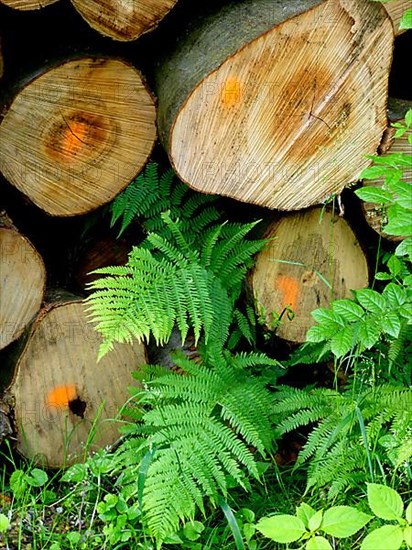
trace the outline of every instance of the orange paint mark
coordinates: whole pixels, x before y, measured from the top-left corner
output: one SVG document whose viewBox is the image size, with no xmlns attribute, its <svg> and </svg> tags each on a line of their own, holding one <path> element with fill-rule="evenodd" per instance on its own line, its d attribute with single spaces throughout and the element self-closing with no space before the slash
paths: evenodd
<svg viewBox="0 0 412 550">
<path fill-rule="evenodd" d="M 226 79 L 221 94 L 221 100 L 223 104 L 226 108 L 230 108 L 239 102 L 241 97 L 241 85 L 239 80 L 235 76 L 231 76 Z"/>
<path fill-rule="evenodd" d="M 282 292 L 283 298 L 283 303 L 284 307 L 290 307 L 295 312 L 298 303 L 299 291 L 299 287 L 298 283 L 295 278 L 287 275 L 278 275 L 276 282 L 277 288 Z"/>
<path fill-rule="evenodd" d="M 69 402 L 77 398 L 77 393 L 76 388 L 74 384 L 70 384 L 68 385 L 56 386 L 47 394 L 47 398 L 46 402 L 48 407 L 54 407 L 63 408 L 68 406 Z"/>
<path fill-rule="evenodd" d="M 85 140 L 88 130 L 88 124 L 84 121 L 74 120 L 70 120 L 67 124 L 64 134 L 63 139 L 63 149 L 65 153 L 69 155 L 73 155 L 77 153 L 80 148 L 85 144 Z"/>
</svg>

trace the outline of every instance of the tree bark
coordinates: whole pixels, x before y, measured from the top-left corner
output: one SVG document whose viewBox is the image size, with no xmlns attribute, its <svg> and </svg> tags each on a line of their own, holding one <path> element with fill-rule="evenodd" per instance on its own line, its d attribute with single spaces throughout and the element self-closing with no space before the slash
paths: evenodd
<svg viewBox="0 0 412 550">
<path fill-rule="evenodd" d="M 58 1 L 59 0 L 0 0 L 0 4 L 1 3 L 14 9 L 25 11 L 38 9 L 43 8 L 49 5 Z"/>
<path fill-rule="evenodd" d="M 134 383 L 130 373 L 146 362 L 145 346 L 138 344 L 118 346 L 98 363 L 96 359 L 101 338 L 88 321 L 84 305 L 81 300 L 57 293 L 49 304 L 39 314 L 32 326 L 25 346 L 17 363 L 14 378 L 6 393 L 6 401 L 12 404 L 17 435 L 17 448 L 20 453 L 36 463 L 53 468 L 60 468 L 84 459 L 89 452 L 115 443 L 119 437 L 120 418 L 117 413 L 128 399 L 128 387 Z"/>
<path fill-rule="evenodd" d="M 0 212 L 0 350 L 4 348 L 19 338 L 28 324 L 39 311 L 43 298 L 45 288 L 46 276 L 45 266 L 41 257 L 31 243 L 22 235 L 18 232 L 4 212 Z"/>
<path fill-rule="evenodd" d="M 198 22 L 179 40 L 171 53 L 159 63 L 155 86 L 159 100 L 158 123 L 160 137 L 180 178 L 199 191 L 224 195 L 243 201 L 284 210 L 297 209 L 321 202 L 358 178 L 359 174 L 369 163 L 365 156 L 376 151 L 386 124 L 387 81 L 392 57 L 393 28 L 385 9 L 377 3 L 360 0 L 305 0 L 293 3 L 269 0 L 242 0 L 228 5 Z"/>
<path fill-rule="evenodd" d="M 307 331 L 314 323 L 311 313 L 315 308 L 327 307 L 331 300 L 351 297 L 351 290 L 368 287 L 368 270 L 366 258 L 352 230 L 344 219 L 318 208 L 303 212 L 285 215 L 268 228 L 267 235 L 271 240 L 268 246 L 258 254 L 255 267 L 250 277 L 250 281 L 257 311 L 264 325 L 282 339 L 296 343 L 304 343 Z"/>
<path fill-rule="evenodd" d="M 81 58 L 69 61 L 48 70 L 25 85 L 14 99 L 0 126 L 0 170 L 9 182 L 26 195 L 38 206 L 49 214 L 60 216 L 69 216 L 86 213 L 108 202 L 128 184 L 143 168 L 151 152 L 156 136 L 154 102 L 144 83 L 140 74 L 134 67 L 116 59 Z"/>
<path fill-rule="evenodd" d="M 83 18 L 96 30 L 102 34 L 117 40 L 127 41 L 134 40 L 142 34 L 152 30 L 160 21 L 173 7 L 177 0 L 130 0 L 126 3 L 119 0 L 71 0 L 73 5 Z"/>
</svg>

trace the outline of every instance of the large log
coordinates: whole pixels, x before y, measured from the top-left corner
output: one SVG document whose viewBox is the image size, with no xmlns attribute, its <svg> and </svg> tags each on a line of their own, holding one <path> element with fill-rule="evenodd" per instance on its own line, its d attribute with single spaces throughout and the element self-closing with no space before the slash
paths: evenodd
<svg viewBox="0 0 412 550">
<path fill-rule="evenodd" d="M 59 0 L 0 0 L 0 3 L 10 7 L 14 9 L 25 11 L 39 9 L 47 6 L 58 1 Z"/>
<path fill-rule="evenodd" d="M 145 164 L 154 144 L 156 134 L 155 125 L 155 106 L 139 72 L 132 66 L 116 59 L 83 58 L 66 62 L 45 72 L 24 86 L 14 99 L 0 126 L 0 170 L 9 182 L 25 194 L 38 206 L 52 215 L 67 216 L 85 213 L 109 201 L 131 181 Z"/>
<path fill-rule="evenodd" d="M 331 300 L 342 298 L 351 297 L 351 290 L 368 287 L 368 269 L 365 256 L 353 232 L 345 220 L 319 208 L 315 208 L 304 212 L 285 215 L 268 228 L 267 235 L 271 239 L 269 245 L 258 254 L 256 263 L 250 279 L 257 310 L 263 323 L 279 337 L 294 343 L 301 343 L 305 341 L 307 331 L 314 322 L 310 312 L 319 307 L 327 307 Z"/>
<path fill-rule="evenodd" d="M 396 37 L 406 31 L 406 29 L 400 29 L 399 26 L 401 18 L 405 11 L 412 8 L 412 0 L 392 0 L 383 4 L 389 15 L 392 20 Z"/>
<path fill-rule="evenodd" d="M 128 399 L 128 388 L 133 382 L 131 372 L 147 361 L 143 344 L 120 345 L 98 362 L 96 357 L 101 339 L 87 319 L 84 303 L 76 299 L 56 301 L 56 295 L 54 301 L 42 310 L 31 328 L 23 351 L 18 361 L 14 378 L 6 393 L 6 402 L 12 403 L 17 434 L 17 448 L 19 452 L 34 462 L 52 467 L 63 467 L 86 458 L 87 452 L 115 443 L 119 437 L 118 429 L 120 420 L 115 420 L 120 409 Z"/>
<path fill-rule="evenodd" d="M 5 215 L 0 212 L 0 350 L 4 348 L 19 338 L 28 324 L 39 311 L 44 293 L 46 278 L 45 266 L 41 257 L 31 243 L 22 235 L 16 229 Z"/>
<path fill-rule="evenodd" d="M 102 34 L 118 40 L 127 41 L 134 40 L 140 35 L 153 29 L 159 22 L 173 7 L 177 0 L 128 0 L 127 2 L 116 0 L 71 0 L 73 5 L 84 19 L 96 30 Z"/>
<path fill-rule="evenodd" d="M 180 178 L 199 191 L 220 194 L 272 208 L 297 209 L 321 202 L 358 178 L 360 171 L 370 163 L 364 156 L 376 151 L 386 124 L 387 81 L 392 57 L 393 27 L 385 9 L 377 3 L 360 0 L 306 0 L 293 2 L 266 0 L 243 0 L 233 2 L 198 22 L 178 40 L 171 54 L 160 62 L 156 74 L 156 89 L 159 100 L 158 123 L 160 137 Z"/>
</svg>

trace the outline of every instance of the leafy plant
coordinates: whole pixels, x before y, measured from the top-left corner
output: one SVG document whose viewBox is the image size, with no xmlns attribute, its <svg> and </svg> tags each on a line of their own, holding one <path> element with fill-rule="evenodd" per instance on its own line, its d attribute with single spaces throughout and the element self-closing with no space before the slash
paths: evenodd
<svg viewBox="0 0 412 550">
<path fill-rule="evenodd" d="M 249 240 L 245 238 L 256 224 L 219 224 L 204 231 L 202 237 L 196 235 L 187 240 L 181 230 L 181 222 L 172 220 L 168 212 L 160 215 L 171 236 L 169 240 L 157 233 L 150 233 L 141 246 L 134 247 L 125 266 L 102 268 L 95 272 L 107 276 L 98 279 L 89 285 L 94 291 L 87 300 L 93 321 L 97 322 L 96 328 L 105 339 L 100 351 L 100 357 L 113 347 L 113 342 L 129 342 L 133 339 L 148 340 L 151 333 L 159 344 L 168 340 L 176 322 L 184 341 L 189 330 L 189 326 L 193 327 L 196 342 L 204 331 L 206 343 L 213 332 L 213 344 L 221 347 L 228 336 L 228 330 L 233 318 L 236 300 L 239 298 L 246 273 L 252 262 L 252 256 L 265 245 L 263 240 Z"/>
<path fill-rule="evenodd" d="M 374 514 L 379 518 L 389 521 L 395 521 L 396 523 L 387 524 L 375 529 L 368 534 L 363 541 L 361 546 L 361 550 L 398 550 L 404 541 L 408 548 L 412 548 L 412 502 L 407 506 L 404 518 L 404 506 L 401 497 L 398 492 L 391 488 L 380 484 L 367 483 L 367 494 L 369 506 Z"/>
<path fill-rule="evenodd" d="M 306 550 L 332 550 L 332 546 L 323 534 L 339 538 L 346 538 L 351 536 L 361 529 L 370 521 L 372 517 L 349 506 L 334 506 L 324 511 L 320 510 L 316 511 L 308 504 L 302 503 L 296 510 L 296 515 L 281 514 L 263 518 L 257 523 L 256 527 L 263 535 L 277 542 L 286 544 L 298 541 L 305 544 Z"/>
<path fill-rule="evenodd" d="M 400 473 L 412 455 L 412 411 L 411 407 L 412 391 L 408 388 L 386 385 L 380 385 L 373 388 L 367 387 L 360 390 L 349 386 L 342 392 L 326 388 L 298 389 L 285 386 L 280 387 L 274 412 L 279 423 L 276 429 L 276 436 L 280 436 L 288 432 L 299 429 L 303 426 L 315 426 L 308 435 L 307 442 L 298 456 L 297 466 L 308 462 L 307 490 L 320 487 L 327 488 L 328 499 L 336 499 L 347 488 L 356 486 L 363 481 L 373 481 L 377 478 L 386 476 L 385 470 L 393 470 L 392 477 Z M 404 478 L 400 476 L 397 483 L 401 483 Z"/>
<path fill-rule="evenodd" d="M 151 535 L 160 542 L 175 532 L 184 517 L 193 521 L 196 507 L 205 512 L 203 500 L 206 496 L 216 505 L 221 495 L 226 496 L 230 478 L 244 488 L 248 487 L 247 474 L 258 479 L 259 473 L 255 456 L 264 456 L 273 446 L 273 431 L 270 418 L 274 395 L 266 388 L 266 379 L 252 374 L 250 370 L 255 367 L 270 367 L 274 381 L 278 371 L 277 362 L 258 354 L 233 355 L 227 352 L 213 356 L 201 354 L 201 361 L 191 361 L 179 353 L 174 357 L 181 374 L 153 368 L 136 375 L 144 384 L 144 390 L 136 390 L 135 403 L 140 421 L 128 428 L 127 433 L 133 436 L 125 441 L 116 453 L 120 475 L 118 482 L 127 496 L 139 500 Z"/>
</svg>

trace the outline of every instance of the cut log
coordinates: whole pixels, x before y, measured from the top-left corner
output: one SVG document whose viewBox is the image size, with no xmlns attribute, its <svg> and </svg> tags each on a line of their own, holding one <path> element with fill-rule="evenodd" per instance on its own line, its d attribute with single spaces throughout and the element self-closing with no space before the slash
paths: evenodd
<svg viewBox="0 0 412 550">
<path fill-rule="evenodd" d="M 17 449 L 21 454 L 39 464 L 54 468 L 63 467 L 84 459 L 89 452 L 115 443 L 119 437 L 118 430 L 120 419 L 114 421 L 120 409 L 128 399 L 128 387 L 134 383 L 130 373 L 146 362 L 145 348 L 142 344 L 120 345 L 106 355 L 98 364 L 96 359 L 100 341 L 99 335 L 87 320 L 84 303 L 73 299 L 69 301 L 56 302 L 41 311 L 33 325 L 25 347 L 16 366 L 15 376 L 7 392 L 7 401 L 14 403 L 14 413 L 17 435 Z"/>
<path fill-rule="evenodd" d="M 258 254 L 256 263 L 250 279 L 257 310 L 263 324 L 281 338 L 294 343 L 301 343 L 305 341 L 307 330 L 315 323 L 310 312 L 317 308 L 327 307 L 331 300 L 351 297 L 351 290 L 368 287 L 368 269 L 365 256 L 353 232 L 345 220 L 319 208 L 315 208 L 308 211 L 286 215 L 269 227 L 267 236 L 272 239 L 267 247 Z"/>
<path fill-rule="evenodd" d="M 401 18 L 405 11 L 412 8 L 412 0 L 392 0 L 384 4 L 383 4 L 389 15 L 392 20 L 396 37 L 406 31 L 406 29 L 400 29 L 399 26 Z"/>
<path fill-rule="evenodd" d="M 160 21 L 173 7 L 177 0 L 128 0 L 127 2 L 116 0 L 71 0 L 73 5 L 83 18 L 96 30 L 102 34 L 117 40 L 126 41 L 135 40 L 138 36 L 155 28 Z"/>
<path fill-rule="evenodd" d="M 364 155 L 375 153 L 386 125 L 386 107 L 388 76 L 392 57 L 393 28 L 385 9 L 377 3 L 360 0 L 305 0 L 298 2 L 263 0 L 242 0 L 228 5 L 197 23 L 192 31 L 181 37 L 172 53 L 160 62 L 156 75 L 156 89 L 159 100 L 158 125 L 161 139 L 180 178 L 199 191 L 224 195 L 243 201 L 278 209 L 297 209 L 321 202 L 358 178 L 360 171 L 370 163 Z"/>
<path fill-rule="evenodd" d="M 38 9 L 43 8 L 58 1 L 59 0 L 0 0 L 0 3 L 10 7 L 14 9 L 25 11 Z"/>
<path fill-rule="evenodd" d="M 5 215 L 0 212 L 0 349 L 4 348 L 20 337 L 26 327 L 38 312 L 40 308 L 44 293 L 46 278 L 45 266 L 41 257 L 31 243 L 22 235 L 16 229 Z"/>
<path fill-rule="evenodd" d="M 155 106 L 139 72 L 133 67 L 119 60 L 83 58 L 67 62 L 46 72 L 29 83 L 17 94 L 0 126 L 0 170 L 9 182 L 25 194 L 38 206 L 51 215 L 69 216 L 88 212 L 108 202 L 128 184 L 144 166 L 151 151 L 156 137 L 155 122 Z"/>
</svg>

